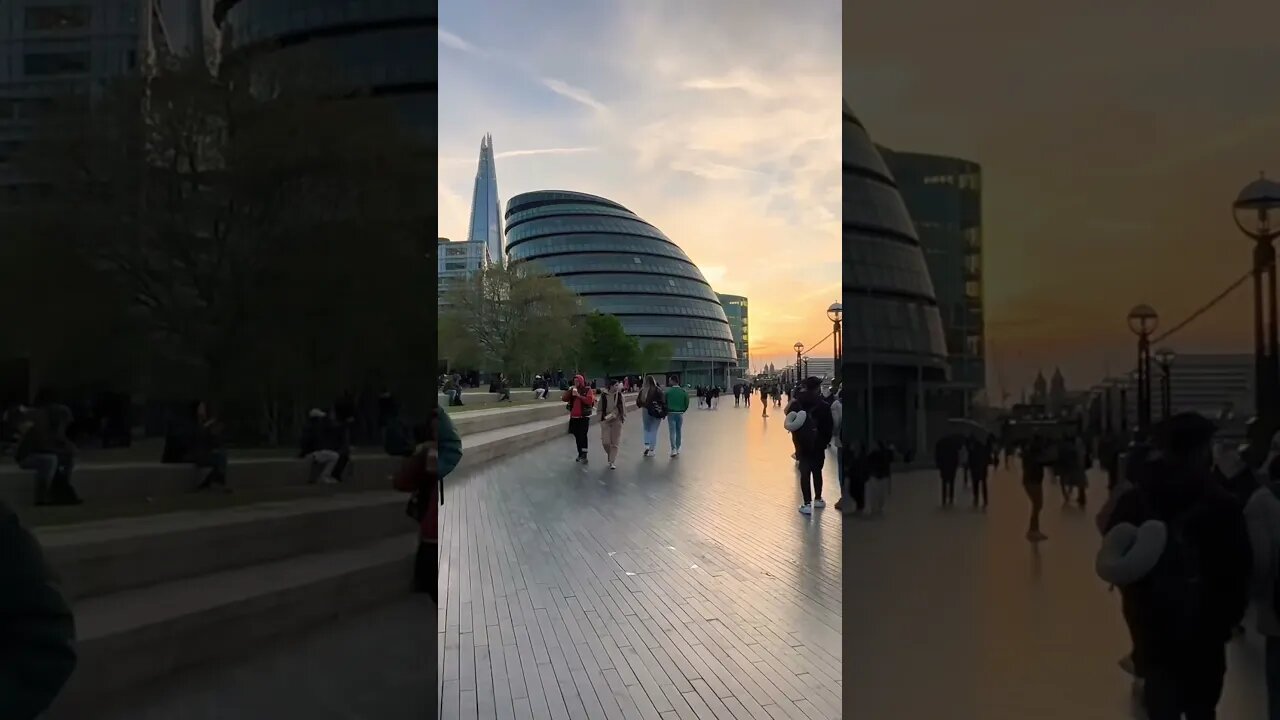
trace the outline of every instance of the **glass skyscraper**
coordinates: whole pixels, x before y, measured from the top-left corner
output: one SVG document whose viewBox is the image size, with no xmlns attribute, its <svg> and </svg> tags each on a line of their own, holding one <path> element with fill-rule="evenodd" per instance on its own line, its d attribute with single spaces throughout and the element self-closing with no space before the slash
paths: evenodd
<svg viewBox="0 0 1280 720">
<path fill-rule="evenodd" d="M 500 265 L 504 263 L 504 254 L 502 224 L 499 199 L 497 193 L 496 170 L 494 161 L 491 135 L 485 135 L 482 139 L 478 167 L 474 186 L 469 231 L 467 241 L 473 243 L 482 243 L 488 252 L 487 262 L 495 263 Z"/>
<path fill-rule="evenodd" d="M 568 289 L 581 297 L 589 309 L 618 317 L 627 333 L 644 344 L 659 341 L 669 344 L 673 352 L 667 374 L 680 374 L 683 384 L 726 384 L 738 361 L 733 331 L 719 298 L 683 250 L 659 230 L 623 206 L 608 199 L 582 193 L 562 191 L 539 191 L 517 195 L 508 202 L 505 218 L 508 260 L 512 263 L 530 262 L 562 280 Z"/>
<path fill-rule="evenodd" d="M 720 301 L 730 325 L 736 346 L 738 357 L 737 369 L 741 375 L 750 372 L 749 357 L 749 326 L 748 299 L 742 296 L 722 294 L 718 294 Z"/>
<path fill-rule="evenodd" d="M 864 128 L 846 103 L 843 107 L 843 320 L 842 373 L 844 387 L 855 394 L 854 403 L 862 412 L 847 413 L 846 431 L 851 443 L 884 441 L 925 453 L 932 421 L 926 403 L 927 385 L 947 379 L 947 353 L 942 321 L 922 247 L 894 179 Z"/>
</svg>

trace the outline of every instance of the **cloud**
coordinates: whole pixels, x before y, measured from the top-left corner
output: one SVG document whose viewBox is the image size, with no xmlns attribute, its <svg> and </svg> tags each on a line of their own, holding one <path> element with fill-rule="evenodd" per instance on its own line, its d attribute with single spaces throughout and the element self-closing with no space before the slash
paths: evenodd
<svg viewBox="0 0 1280 720">
<path fill-rule="evenodd" d="M 758 77 L 748 72 L 742 71 L 736 71 L 727 75 L 716 77 L 702 77 L 685 81 L 681 86 L 686 89 L 710 91 L 722 91 L 735 90 L 759 97 L 766 98 L 777 97 L 779 93 L 776 89 Z"/>
<path fill-rule="evenodd" d="M 713 162 L 689 162 L 678 160 L 669 165 L 672 170 L 689 173 L 710 180 L 736 180 L 741 179 L 760 174 L 756 171 Z"/>
<path fill-rule="evenodd" d="M 515 150 L 499 152 L 494 155 L 495 159 L 544 155 L 565 155 L 595 152 L 599 149 L 595 147 L 562 147 L 560 148 L 549 148 L 535 149 Z"/>
<path fill-rule="evenodd" d="M 478 56 L 485 54 L 478 48 L 457 35 L 450 32 L 441 27 L 438 30 L 438 40 L 441 46 Z"/>
<path fill-rule="evenodd" d="M 597 100 L 586 90 L 572 85 L 562 80 L 554 78 L 542 78 L 541 81 L 548 89 L 557 94 L 600 112 L 607 112 L 608 108 L 602 103 Z"/>
</svg>

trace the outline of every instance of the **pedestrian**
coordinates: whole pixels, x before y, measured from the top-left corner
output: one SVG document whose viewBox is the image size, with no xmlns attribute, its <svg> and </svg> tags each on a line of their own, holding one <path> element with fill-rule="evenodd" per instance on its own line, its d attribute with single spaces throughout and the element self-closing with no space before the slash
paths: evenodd
<svg viewBox="0 0 1280 720">
<path fill-rule="evenodd" d="M 892 458 L 885 443 L 881 440 L 876 448 L 868 453 L 865 461 L 867 470 L 866 497 L 870 515 L 874 517 L 883 516 L 888 497 L 890 493 L 891 467 Z"/>
<path fill-rule="evenodd" d="M 232 492 L 227 483 L 228 455 L 224 439 L 225 427 L 207 401 L 198 401 L 195 405 L 195 439 L 193 443 L 193 460 L 196 468 L 209 470 L 204 479 L 194 490 L 201 491 L 218 486 L 225 493 Z"/>
<path fill-rule="evenodd" d="M 333 484 L 337 482 L 334 471 L 340 458 L 339 450 L 333 441 L 337 438 L 329 429 L 329 415 L 323 410 L 314 407 L 310 412 L 302 432 L 298 457 L 306 460 L 308 465 L 308 483 Z"/>
<path fill-rule="evenodd" d="M 72 419 L 71 410 L 57 400 L 53 391 L 44 389 L 37 395 L 35 408 L 29 412 L 14 449 L 14 458 L 21 469 L 33 471 L 35 475 L 33 501 L 35 505 L 76 505 L 82 502 L 71 481 L 76 448 L 67 435 Z"/>
<path fill-rule="evenodd" d="M 798 511 L 808 516 L 816 508 L 820 509 L 824 507 L 822 471 L 825 463 L 826 451 L 831 442 L 834 429 L 834 421 L 831 410 L 821 397 L 820 380 L 816 377 L 810 377 L 805 381 L 802 389 L 794 396 L 794 409 L 789 411 L 784 427 L 791 432 L 799 469 L 800 486 L 803 502 Z"/>
<path fill-rule="evenodd" d="M 840 490 L 840 498 L 835 505 L 836 509 L 846 513 L 852 513 L 854 509 L 854 502 L 851 491 L 848 457 L 848 448 L 843 436 L 843 389 L 835 393 L 830 406 L 833 424 L 832 442 L 837 460 L 837 479 Z"/>
<path fill-rule="evenodd" d="M 0 502 L 0 546 L 3 550 L 0 566 L 0 645 L 0 717 L 27 720 L 40 717 L 60 693 L 77 664 L 75 621 L 71 608 L 59 588 L 38 541 L 8 505 Z"/>
<path fill-rule="evenodd" d="M 578 374 L 573 377 L 573 385 L 561 396 L 570 414 L 569 427 L 570 433 L 574 435 L 577 449 L 576 463 L 588 464 L 588 435 L 591 413 L 596 401 L 595 394 L 587 384 L 583 376 Z"/>
<path fill-rule="evenodd" d="M 743 388 L 741 384 L 736 384 L 733 386 L 733 390 L 735 401 L 735 408 L 739 407 Z"/>
<path fill-rule="evenodd" d="M 1030 502 L 1030 516 L 1028 530 L 1026 534 L 1027 541 L 1039 542 L 1049 539 L 1040 529 L 1040 515 L 1043 508 L 1044 498 L 1045 452 L 1045 441 L 1040 435 L 1034 435 L 1024 448 L 1022 459 L 1022 484 Z"/>
<path fill-rule="evenodd" d="M 974 437 L 969 454 L 969 470 L 971 478 L 973 497 L 973 508 L 987 510 L 989 498 L 987 485 L 990 457 L 990 453 L 986 444 Z"/>
<path fill-rule="evenodd" d="M 961 464 L 961 455 L 960 448 L 962 440 L 953 434 L 940 438 L 935 447 L 935 461 L 941 480 L 941 503 L 943 507 L 948 507 L 954 504 L 956 477 Z"/>
<path fill-rule="evenodd" d="M 689 399 L 687 391 L 681 386 L 675 377 L 670 377 L 664 396 L 664 406 L 667 413 L 669 436 L 671 447 L 671 458 L 677 457 L 680 453 L 682 446 L 682 432 L 684 415 L 689 406 Z"/>
<path fill-rule="evenodd" d="M 968 438 L 959 435 L 956 439 L 957 445 L 959 473 L 963 476 L 963 481 L 966 488 L 970 487 L 971 483 L 969 469 L 970 457 L 970 444 Z"/>
<path fill-rule="evenodd" d="M 763 384 L 760 388 L 760 395 L 762 411 L 762 417 L 768 417 L 769 397 L 769 387 Z"/>
<path fill-rule="evenodd" d="M 742 389 L 744 407 L 749 408 L 751 407 L 751 401 L 753 393 L 753 387 L 749 384 L 743 384 Z"/>
<path fill-rule="evenodd" d="M 645 377 L 643 384 L 637 396 L 636 405 L 642 412 L 642 419 L 644 450 L 643 457 L 650 457 L 656 454 L 657 440 L 658 431 L 663 419 L 667 415 L 665 391 L 659 387 L 655 378 L 651 375 Z"/>
<path fill-rule="evenodd" d="M 1126 524 L 1140 531 L 1145 523 L 1164 526 L 1165 542 L 1152 570 L 1128 585 L 1144 677 L 1143 698 L 1149 720 L 1172 720 L 1180 718 L 1213 718 L 1222 693 L 1226 666 L 1225 648 L 1244 615 L 1251 594 L 1252 550 L 1248 527 L 1237 501 L 1212 478 L 1212 440 L 1217 428 L 1213 422 L 1196 413 L 1181 413 L 1160 424 L 1156 433 L 1156 448 L 1161 456 L 1150 464 L 1150 476 L 1118 500 L 1109 520 L 1108 534 Z"/>
<path fill-rule="evenodd" d="M 615 380 L 610 385 L 608 391 L 602 395 L 600 402 L 601 430 L 601 439 L 611 471 L 617 469 L 616 461 L 621 439 L 623 425 L 626 417 L 623 396 L 623 386 L 621 381 Z"/>
<path fill-rule="evenodd" d="M 1252 594 L 1255 608 L 1256 626 L 1265 643 L 1265 669 L 1268 715 L 1269 720 L 1280 720 L 1280 605 L 1280 595 L 1277 591 L 1277 584 L 1280 580 L 1280 486 L 1273 477 L 1268 477 L 1266 482 L 1256 486 L 1243 511 L 1249 531 L 1253 563 L 1252 568 Z"/>
</svg>

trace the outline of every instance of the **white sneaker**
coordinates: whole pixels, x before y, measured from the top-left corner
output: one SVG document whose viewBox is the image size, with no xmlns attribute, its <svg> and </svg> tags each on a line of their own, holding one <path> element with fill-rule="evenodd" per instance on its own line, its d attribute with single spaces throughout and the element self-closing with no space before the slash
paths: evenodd
<svg viewBox="0 0 1280 720">
<path fill-rule="evenodd" d="M 678 456 L 679 452 L 678 450 L 673 449 L 670 454 L 670 458 L 671 456 L 673 458 Z"/>
<path fill-rule="evenodd" d="M 821 508 L 825 508 L 826 504 L 824 499 L 818 498 L 813 501 L 813 507 L 821 509 Z"/>
<path fill-rule="evenodd" d="M 339 482 L 335 478 L 326 476 L 319 479 L 319 483 L 329 485 L 337 484 Z"/>
<path fill-rule="evenodd" d="M 806 515 L 812 515 L 812 508 L 811 504 L 804 504 L 799 507 L 799 512 Z"/>
<path fill-rule="evenodd" d="M 610 471 L 611 470 L 615 470 L 617 469 L 617 465 L 616 464 L 611 462 L 609 466 Z"/>
</svg>

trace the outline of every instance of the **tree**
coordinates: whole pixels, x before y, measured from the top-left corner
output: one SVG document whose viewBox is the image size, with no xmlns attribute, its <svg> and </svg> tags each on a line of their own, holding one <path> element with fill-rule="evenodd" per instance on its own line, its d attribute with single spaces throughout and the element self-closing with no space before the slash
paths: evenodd
<svg viewBox="0 0 1280 720">
<path fill-rule="evenodd" d="M 642 374 L 665 374 L 669 369 L 674 350 L 669 343 L 661 341 L 655 341 L 644 345 L 639 354 L 638 359 L 639 368 Z"/>
<path fill-rule="evenodd" d="M 67 98 L 58 105 L 19 158 L 22 169 L 44 192 L 12 220 L 36 237 L 63 239 L 80 260 L 104 274 L 144 327 L 150 391 L 181 397 L 204 396 L 267 418 L 258 428 L 274 438 L 282 432 L 280 418 L 299 420 L 308 405 L 326 402 L 374 372 L 406 392 L 429 375 L 434 308 L 422 297 L 433 282 L 419 242 L 431 219 L 421 202 L 435 181 L 428 173 L 428 145 L 409 131 L 389 100 L 323 91 L 312 73 L 265 75 L 236 66 L 215 77 L 202 62 L 177 58 L 149 78 L 123 78 L 96 95 Z"/>
<path fill-rule="evenodd" d="M 481 369 L 506 372 L 520 384 L 525 383 L 537 372 L 560 363 L 573 352 L 580 335 L 573 320 L 579 312 L 578 298 L 558 279 L 543 272 L 535 264 L 488 265 L 446 293 L 440 315 L 440 347 L 449 354 L 474 359 Z"/>
<path fill-rule="evenodd" d="M 582 356 L 586 364 L 585 369 L 599 372 L 606 377 L 616 372 L 633 370 L 637 365 L 640 354 L 640 347 L 637 339 L 627 334 L 617 317 L 596 312 L 585 317 L 582 338 Z"/>
</svg>

